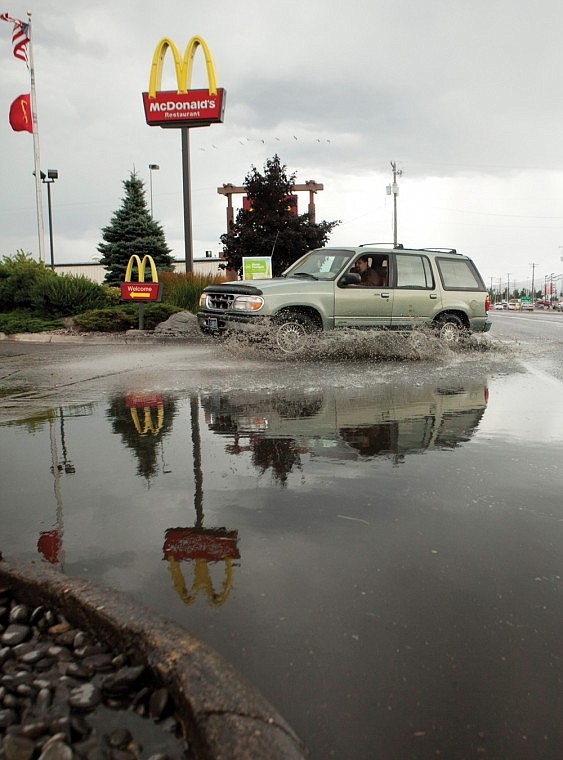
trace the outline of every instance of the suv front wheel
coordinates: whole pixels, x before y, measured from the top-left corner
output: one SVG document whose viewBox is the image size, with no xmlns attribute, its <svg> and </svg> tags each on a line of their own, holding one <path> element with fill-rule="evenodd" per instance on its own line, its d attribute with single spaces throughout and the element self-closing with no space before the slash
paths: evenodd
<svg viewBox="0 0 563 760">
<path fill-rule="evenodd" d="M 278 315 L 273 321 L 273 326 L 275 341 L 279 349 L 285 353 L 291 354 L 296 353 L 304 349 L 308 344 L 310 334 L 317 331 L 318 327 L 311 318 L 301 313 L 295 312 L 293 313 L 287 313 Z"/>
<path fill-rule="evenodd" d="M 440 338 L 446 342 L 446 343 L 453 344 L 457 343 L 465 330 L 465 326 L 461 318 L 454 314 L 444 314 L 436 320 L 436 327 Z"/>
</svg>

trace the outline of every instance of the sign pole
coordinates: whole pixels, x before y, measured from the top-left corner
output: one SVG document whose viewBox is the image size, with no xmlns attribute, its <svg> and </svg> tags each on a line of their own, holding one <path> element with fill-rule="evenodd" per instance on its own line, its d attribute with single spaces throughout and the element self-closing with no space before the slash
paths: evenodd
<svg viewBox="0 0 563 760">
<path fill-rule="evenodd" d="M 189 127 L 181 127 L 182 145 L 183 185 L 184 213 L 185 258 L 185 266 L 186 272 L 192 272 L 193 268 L 193 252 L 192 229 L 191 200 L 190 158 Z"/>
</svg>

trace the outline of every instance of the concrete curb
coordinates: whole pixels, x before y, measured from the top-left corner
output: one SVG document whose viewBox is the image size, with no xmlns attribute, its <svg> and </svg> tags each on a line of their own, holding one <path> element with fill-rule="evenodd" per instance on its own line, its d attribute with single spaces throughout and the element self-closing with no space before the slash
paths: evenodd
<svg viewBox="0 0 563 760">
<path fill-rule="evenodd" d="M 176 335 L 157 334 L 150 332 L 136 331 L 132 330 L 124 333 L 54 333 L 50 332 L 36 333 L 22 333 L 10 334 L 0 333 L 0 341 L 39 343 L 57 343 L 70 344 L 81 343 L 104 344 L 121 344 L 125 343 L 132 344 L 146 344 L 168 342 L 184 342 L 188 340 L 197 341 L 199 337 Z"/>
<path fill-rule="evenodd" d="M 117 649 L 136 651 L 173 695 L 179 712 L 188 728 L 190 743 L 197 757 L 207 760 L 302 760 L 308 756 L 305 747 L 287 723 L 254 687 L 249 684 L 217 653 L 183 628 L 132 600 L 120 592 L 82 580 L 70 578 L 43 564 L 15 562 L 0 556 L 0 581 L 13 589 L 18 599 L 30 605 L 46 605 L 61 612 L 72 623 L 88 630 Z"/>
</svg>

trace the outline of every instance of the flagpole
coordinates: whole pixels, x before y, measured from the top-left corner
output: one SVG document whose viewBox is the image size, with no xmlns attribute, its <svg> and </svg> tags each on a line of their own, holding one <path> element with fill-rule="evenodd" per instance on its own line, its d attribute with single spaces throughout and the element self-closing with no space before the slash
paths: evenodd
<svg viewBox="0 0 563 760">
<path fill-rule="evenodd" d="M 42 203 L 41 184 L 40 155 L 37 111 L 35 85 L 35 77 L 32 48 L 31 17 L 31 11 L 28 11 L 28 34 L 29 40 L 28 49 L 28 53 L 31 87 L 31 103 L 33 134 L 34 158 L 34 166 L 36 197 L 37 221 L 39 244 L 39 261 L 44 263 L 45 259 L 44 226 Z"/>
</svg>

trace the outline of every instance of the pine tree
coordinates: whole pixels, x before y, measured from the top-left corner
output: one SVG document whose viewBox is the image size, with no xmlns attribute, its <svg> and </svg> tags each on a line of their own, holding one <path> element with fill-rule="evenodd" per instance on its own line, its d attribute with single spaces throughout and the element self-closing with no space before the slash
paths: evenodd
<svg viewBox="0 0 563 760">
<path fill-rule="evenodd" d="M 163 230 L 160 224 L 153 219 L 147 207 L 143 182 L 133 170 L 129 179 L 124 181 L 125 193 L 121 206 L 113 215 L 109 224 L 101 230 L 104 242 L 98 245 L 97 249 L 102 255 L 100 262 L 108 269 L 104 282 L 117 287 L 125 278 L 125 273 L 130 257 L 135 253 L 142 260 L 145 255 L 151 255 L 158 270 L 170 271 L 174 268 L 170 250 L 167 246 Z"/>
<path fill-rule="evenodd" d="M 292 188 L 295 183 L 295 173 L 288 176 L 286 166 L 282 165 L 279 156 L 275 155 L 264 165 L 264 174 L 260 174 L 254 166 L 243 181 L 251 204 L 251 210 L 241 209 L 238 213 L 236 219 L 229 232 L 221 236 L 225 263 L 220 267 L 242 271 L 242 257 L 272 255 L 273 276 L 278 276 L 291 264 L 308 251 L 325 245 L 332 230 L 340 221 L 314 223 L 310 221 L 309 214 L 295 215 L 288 200 L 292 193 Z"/>
</svg>

